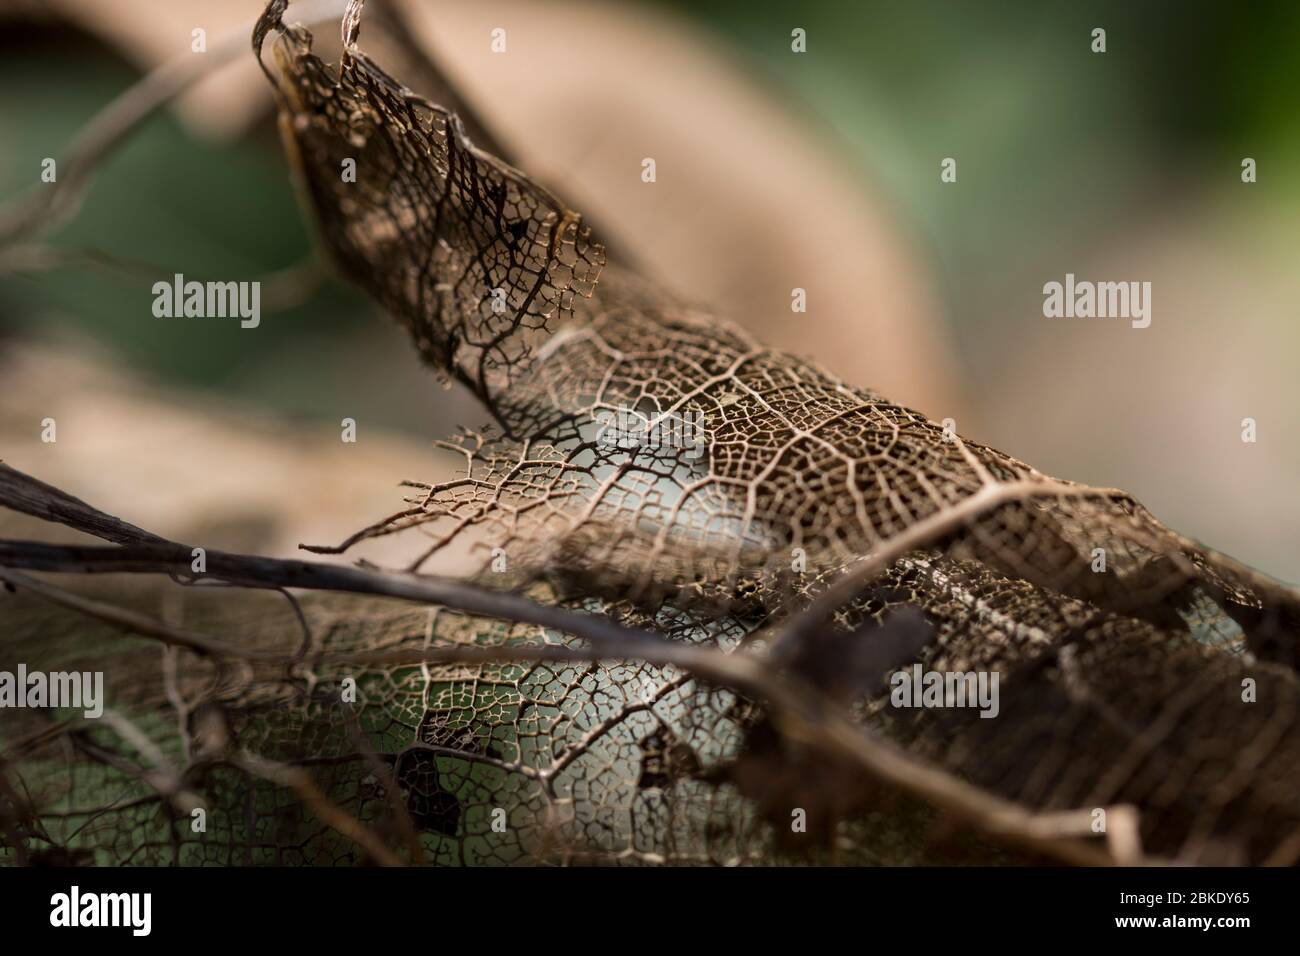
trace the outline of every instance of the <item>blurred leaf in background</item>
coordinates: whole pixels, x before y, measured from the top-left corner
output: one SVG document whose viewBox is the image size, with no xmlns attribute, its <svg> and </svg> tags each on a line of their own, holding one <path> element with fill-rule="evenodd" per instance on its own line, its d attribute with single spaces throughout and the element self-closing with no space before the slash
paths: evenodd
<svg viewBox="0 0 1300 956">
<path fill-rule="evenodd" d="M 580 208 L 620 226 L 628 242 L 688 280 L 684 293 L 712 300 L 777 346 L 808 352 L 856 383 L 876 387 L 1052 473 L 1131 490 L 1167 522 L 1273 573 L 1300 580 L 1300 514 L 1292 500 L 1300 462 L 1300 390 L 1293 359 L 1300 352 L 1299 187 L 1290 171 L 1300 167 L 1300 5 L 1278 0 L 1233 4 L 842 2 L 665 1 L 640 5 L 403 2 L 449 42 L 443 50 L 488 116 L 516 122 L 528 169 L 573 177 Z M 428 438 L 480 417 L 459 392 L 440 392 L 393 326 L 341 282 L 329 281 L 301 306 L 266 315 L 255 337 L 235 325 L 154 321 L 148 278 L 71 266 L 46 274 L 0 278 L 0 322 L 45 337 L 79 328 L 139 372 L 276 414 L 332 422 L 353 414 Z M 168 112 L 153 119 L 99 173 L 80 217 L 55 237 L 60 247 L 95 247 L 168 275 L 255 279 L 303 260 L 310 246 L 274 130 L 265 114 L 240 136 L 209 140 Z M 15 195 L 95 111 L 139 74 L 111 44 L 49 20 L 9 25 L 0 40 L 0 198 Z M 1043 319 L 1041 286 L 1066 274 L 1153 281 L 1156 319 L 1148 331 Z M 156 47 L 182 47 L 196 2 L 133 0 L 112 9 L 137 18 L 169 10 L 172 30 Z M 623 173 L 650 145 L 680 157 L 652 198 Z M 480 19 L 489 16 L 512 23 L 512 56 L 489 62 Z M 792 322 L 785 289 L 810 284 L 811 312 Z M 749 68 L 749 94 L 720 83 L 732 59 Z M 1260 443 L 1244 448 L 1237 433 L 1243 416 L 1260 421 Z M 1259 183 L 1244 188 L 1238 176 L 1243 155 L 1259 161 Z M 959 181 L 941 184 L 939 162 L 955 156 Z M 807 30 L 808 53 L 791 53 L 790 31 Z M 573 55 L 555 63 L 555 32 L 567 37 Z M 1090 31 L 1107 29 L 1107 53 L 1091 52 Z M 79 0 L 59 0 L 58 8 L 109 12 Z M 696 69 L 702 58 L 724 66 L 714 79 Z M 643 64 L 629 43 L 661 52 Z M 758 97 L 781 111 L 749 109 Z"/>
<path fill-rule="evenodd" d="M 1300 516 L 1293 493 L 1300 466 L 1300 271 L 1294 266 L 1300 227 L 1300 5 L 1291 2 L 1081 3 L 787 3 L 702 0 L 676 6 L 707 23 L 847 153 L 920 237 L 933 262 L 958 359 L 979 399 L 971 413 L 955 412 L 958 427 L 1053 474 L 1128 489 L 1174 526 L 1288 580 L 1300 580 Z M 1097 322 L 1050 322 L 1042 315 L 1042 285 L 1067 273 L 1112 280 L 1144 279 L 1154 284 L 1155 324 L 1141 333 Z M 1244 446 L 1238 434 L 1245 416 L 1267 424 L 1269 438 Z M 958 159 L 958 182 L 941 184 L 938 165 L 944 156 Z M 1247 155 L 1258 162 L 1259 182 L 1244 186 L 1240 166 Z M 790 30 L 805 29 L 808 53 L 791 55 Z M 1091 52 L 1091 31 L 1107 30 L 1106 53 Z"/>
</svg>

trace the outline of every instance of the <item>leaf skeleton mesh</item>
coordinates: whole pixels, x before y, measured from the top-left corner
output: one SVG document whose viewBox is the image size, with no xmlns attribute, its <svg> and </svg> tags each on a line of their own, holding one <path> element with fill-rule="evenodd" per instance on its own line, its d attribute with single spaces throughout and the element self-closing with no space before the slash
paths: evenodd
<svg viewBox="0 0 1300 956">
<path fill-rule="evenodd" d="M 1035 811 L 1134 805 L 1146 853 L 1202 862 L 1294 862 L 1300 819 L 1300 747 L 1295 666 L 1300 603 L 1289 589 L 1164 527 L 1128 494 L 1055 479 L 804 361 L 764 347 L 739 328 L 610 262 L 579 215 L 524 174 L 472 145 L 455 114 L 405 88 L 357 49 L 362 2 L 349 5 L 338 68 L 313 55 L 311 33 L 282 21 L 288 3 L 274 0 L 254 31 L 255 50 L 274 32 L 272 79 L 287 148 L 324 245 L 340 269 L 397 317 L 428 364 L 475 391 L 494 421 L 449 443 L 466 461 L 456 478 L 414 487 L 405 507 L 343 543 L 389 534 L 422 534 L 428 541 L 413 570 L 462 537 L 510 557 L 506 577 L 484 570 L 480 579 L 707 647 L 746 654 L 863 566 L 873 567 L 804 639 L 809 660 L 831 635 L 884 647 L 906 614 L 928 634 L 914 660 L 938 671 L 995 671 L 1002 676 L 998 719 L 961 709 L 897 710 L 879 673 L 854 690 L 850 707 L 863 725 L 964 780 Z M 320 821 L 295 794 L 230 764 L 230 743 L 308 772 L 329 799 L 398 848 L 412 829 L 426 861 L 440 864 L 769 862 L 783 858 L 792 791 L 754 783 L 751 765 L 795 779 L 796 764 L 745 763 L 763 754 L 802 760 L 790 749 L 763 750 L 764 707 L 676 668 L 634 661 L 349 667 L 333 659 L 355 649 L 569 643 L 573 639 L 533 626 L 476 621 L 449 610 L 336 610 L 323 598 L 306 606 L 327 620 L 291 669 L 175 657 L 164 695 L 156 660 L 132 673 L 138 709 L 156 715 L 148 730 L 210 809 L 208 832 L 192 834 L 168 801 L 97 752 L 113 744 L 107 730 L 46 737 L 16 765 L 33 797 L 28 821 L 56 852 L 116 863 L 359 863 L 366 852 Z M 828 809 L 834 862 L 913 862 L 927 858 L 926 842 L 901 810 L 882 825 L 874 790 L 862 802 Z M 357 680 L 356 703 L 338 703 L 347 677 Z M 205 755 L 201 721 L 220 725 Z M 356 160 L 355 183 L 339 176 L 345 159 Z M 1242 700 L 1245 678 L 1258 684 L 1253 701 Z"/>
</svg>

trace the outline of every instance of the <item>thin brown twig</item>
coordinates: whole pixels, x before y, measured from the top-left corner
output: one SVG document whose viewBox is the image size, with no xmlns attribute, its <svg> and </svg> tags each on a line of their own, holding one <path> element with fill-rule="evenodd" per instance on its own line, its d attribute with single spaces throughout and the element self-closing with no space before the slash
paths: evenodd
<svg viewBox="0 0 1300 956">
<path fill-rule="evenodd" d="M 403 861 L 392 852 L 372 830 L 334 804 L 316 785 L 310 774 L 295 766 L 279 763 L 249 752 L 245 752 L 231 759 L 233 764 L 248 773 L 280 786 L 292 789 L 307 807 L 324 823 L 363 848 L 375 861 L 384 866 L 399 867 L 404 865 Z"/>
<path fill-rule="evenodd" d="M 474 615 L 549 628 L 588 640 L 589 647 L 562 645 L 458 645 L 400 651 L 344 654 L 330 658 L 338 663 L 377 664 L 579 661 L 638 659 L 654 665 L 679 667 L 702 678 L 767 702 L 786 737 L 846 759 L 871 776 L 925 800 L 982 831 L 1018 845 L 1076 864 L 1104 865 L 1116 862 L 1112 855 L 1078 839 L 1060 838 L 1060 816 L 1045 825 L 1041 817 L 914 758 L 868 731 L 801 680 L 777 673 L 769 663 L 749 653 L 729 653 L 674 641 L 653 632 L 625 627 L 609 618 L 539 603 L 519 594 L 493 591 L 470 582 L 317 563 L 208 551 L 207 576 L 234 583 L 368 594 L 443 605 Z M 0 567 L 69 573 L 127 572 L 190 575 L 191 549 L 124 524 L 73 497 L 0 464 L 0 504 L 86 530 L 95 529 L 128 542 L 114 547 L 80 547 L 0 540 Z M 69 607 L 143 634 L 204 653 L 253 659 L 252 654 L 205 635 L 185 632 L 157 620 L 75 595 L 12 570 L 3 570 L 0 577 Z M 259 659 L 285 660 L 286 655 L 256 652 Z"/>
<path fill-rule="evenodd" d="M 96 167 L 151 116 L 215 68 L 247 52 L 251 27 L 241 27 L 214 40 L 204 54 L 185 53 L 152 71 L 101 110 L 81 131 L 57 166 L 61 173 L 55 182 L 38 185 L 0 210 L 0 247 L 30 233 L 47 232 L 75 213 Z M 346 5 L 344 0 L 308 0 L 295 6 L 294 18 L 307 22 L 326 20 L 341 15 Z"/>
<path fill-rule="evenodd" d="M 630 631 L 610 622 L 611 629 L 627 631 L 626 643 L 604 641 L 599 648 L 560 645 L 456 645 L 404 651 L 331 655 L 332 662 L 371 665 L 399 665 L 502 662 L 586 662 L 631 657 L 654 665 L 679 667 L 705 679 L 768 702 L 785 736 L 844 758 L 876 778 L 936 805 L 973 827 L 1005 841 L 1079 865 L 1110 865 L 1116 861 L 1110 854 L 1078 839 L 1063 838 L 1060 815 L 1042 819 L 1017 805 L 991 795 L 914 758 L 865 730 L 800 682 L 778 675 L 759 658 L 674 642 L 649 632 Z M 79 608 L 88 614 L 103 610 L 99 602 L 83 601 Z M 156 621 L 149 629 L 150 636 L 158 636 L 170 626 Z M 543 612 L 562 610 L 543 605 L 534 605 Z M 205 637 L 202 643 L 208 647 L 221 643 Z M 43 594 L 59 590 L 45 584 Z M 590 616 L 568 613 L 578 621 Z M 271 655 L 283 661 L 288 655 Z"/>
</svg>

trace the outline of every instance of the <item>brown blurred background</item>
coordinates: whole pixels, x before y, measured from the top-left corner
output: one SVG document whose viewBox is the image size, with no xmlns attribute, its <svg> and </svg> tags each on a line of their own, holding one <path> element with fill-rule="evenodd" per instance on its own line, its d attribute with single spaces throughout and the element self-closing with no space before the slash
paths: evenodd
<svg viewBox="0 0 1300 956">
<path fill-rule="evenodd" d="M 1060 476 L 1129 489 L 1170 525 L 1286 580 L 1299 581 L 1300 345 L 1298 50 L 1300 7 L 1181 3 L 1176 20 L 1155 4 L 726 3 L 400 2 L 416 41 L 440 61 L 527 168 L 585 212 L 662 281 L 740 321 L 771 344 L 815 358 L 832 370 Z M 352 290 L 333 280 L 248 331 L 233 323 L 167 323 L 150 315 L 152 280 L 175 273 L 251 280 L 301 261 L 311 246 L 270 118 L 270 94 L 249 53 L 144 127 L 103 166 L 77 219 L 48 238 L 61 249 L 100 249 L 148 266 L 132 274 L 75 263 L 54 270 L 9 266 L 0 279 L 0 458 L 163 534 L 222 547 L 291 552 L 299 541 L 330 542 L 400 506 L 399 478 L 438 479 L 457 463 L 432 451 L 429 441 L 482 418 L 466 396 L 437 387 L 394 326 Z M 216 37 L 252 24 L 262 0 L 55 0 L 0 3 L 0 198 L 34 186 L 44 157 L 61 156 L 78 128 L 147 69 L 188 52 L 195 26 Z M 1142 331 L 1115 320 L 1046 320 L 1041 286 L 1070 272 L 1082 279 L 1152 282 L 1153 324 Z M 341 418 L 358 420 L 358 444 L 339 443 Z M 791 288 L 807 289 L 808 313 L 790 312 Z M 1257 159 L 1259 182 L 1242 184 L 1241 159 Z M 1258 443 L 1241 443 L 1242 418 L 1258 421 Z M 39 441 L 44 417 L 58 420 L 58 442 Z M 489 50 L 492 28 L 507 29 L 507 53 Z M 656 158 L 657 183 L 640 182 L 642 158 Z M 957 159 L 957 183 L 939 181 L 944 157 Z M 1092 53 L 1090 31 L 1107 29 L 1107 53 Z M 807 53 L 791 52 L 790 31 L 807 30 Z"/>
</svg>

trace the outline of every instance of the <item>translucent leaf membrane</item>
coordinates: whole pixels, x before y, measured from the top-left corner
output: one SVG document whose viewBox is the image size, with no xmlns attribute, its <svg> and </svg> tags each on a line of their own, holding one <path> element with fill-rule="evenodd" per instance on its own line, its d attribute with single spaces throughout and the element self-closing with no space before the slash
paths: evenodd
<svg viewBox="0 0 1300 956">
<path fill-rule="evenodd" d="M 589 295 L 605 259 L 602 248 L 592 243 L 580 217 L 518 171 L 472 145 L 458 116 L 398 85 L 356 48 L 361 4 L 355 4 L 344 21 L 344 55 L 337 73 L 311 52 L 311 35 L 302 29 L 285 29 L 274 51 L 285 138 L 325 240 L 339 267 L 405 323 L 422 355 L 436 367 L 467 383 L 489 406 L 531 359 L 536 336 L 551 319 L 570 314 L 575 296 Z M 254 34 L 257 51 L 273 21 L 265 17 Z M 275 3 L 267 15 L 275 18 L 286 4 Z"/>
<path fill-rule="evenodd" d="M 366 533 L 379 535 L 417 527 L 431 536 L 429 554 L 474 527 L 521 583 L 543 576 L 573 598 L 647 607 L 678 606 L 751 631 L 795 617 L 842 575 L 877 555 L 879 567 L 824 623 L 873 640 L 899 609 L 920 609 L 936 636 L 922 656 L 937 668 L 999 670 L 1012 710 L 990 721 L 947 710 L 901 720 L 877 689 L 862 711 L 945 767 L 1030 807 L 1057 809 L 1124 802 L 1138 804 L 1150 850 L 1247 860 L 1263 858 L 1300 813 L 1295 793 L 1273 788 L 1296 777 L 1296 749 L 1286 741 L 1296 694 L 1292 672 L 1255 663 L 1254 655 L 1294 664 L 1296 596 L 1165 529 L 1126 493 L 1054 480 L 998 451 L 966 440 L 876 394 L 843 384 L 812 364 L 764 348 L 740 330 L 612 267 L 544 315 L 515 307 L 495 322 L 482 309 L 487 279 L 408 260 L 430 246 L 428 232 L 403 230 L 403 256 L 369 255 L 426 287 L 455 289 L 439 301 L 437 326 L 473 329 L 463 339 L 496 341 L 510 385 L 492 395 L 502 435 L 467 439 L 465 477 L 421 490 L 404 511 Z M 422 204 L 477 201 L 476 221 L 496 222 L 491 194 L 465 190 L 447 162 L 446 134 L 432 143 L 407 117 L 411 100 L 353 51 L 336 74 L 299 53 L 282 59 L 289 77 L 361 110 L 342 123 L 314 104 L 290 105 L 293 128 L 313 131 L 301 153 L 327 156 L 359 128 L 386 131 L 376 149 L 402 153 L 401 186 L 385 196 L 420 195 Z M 350 207 L 337 190 L 315 206 L 335 255 L 354 255 L 332 237 L 343 232 L 363 242 L 390 238 L 369 228 L 370 206 Z M 430 310 L 382 297 L 404 322 L 417 330 L 429 325 Z M 1243 677 L 1270 682 L 1270 700 L 1242 701 Z M 1234 745 L 1206 746 L 1204 734 L 1231 723 Z M 1240 760 L 1242 739 L 1259 741 L 1268 759 Z M 529 342 L 529 348 L 503 345 L 502 329 Z M 577 222 L 575 213 L 547 206 L 556 222 Z M 1194 705 L 1196 719 L 1168 716 Z"/>
<path fill-rule="evenodd" d="M 337 68 L 312 55 L 310 33 L 281 21 L 287 4 L 275 0 L 256 29 L 255 49 L 271 35 L 283 133 L 324 244 L 340 268 L 404 324 L 427 362 L 476 391 L 495 423 L 452 444 L 466 459 L 458 478 L 416 487 L 403 509 L 343 542 L 396 533 L 427 536 L 426 558 L 468 534 L 486 551 L 482 583 L 517 587 L 567 607 L 608 613 L 676 640 L 768 658 L 848 706 L 859 721 L 942 770 L 1033 811 L 1134 806 L 1144 853 L 1193 862 L 1294 862 L 1300 851 L 1300 742 L 1296 674 L 1297 595 L 1164 527 L 1126 493 L 1054 479 L 794 357 L 764 348 L 740 329 L 610 265 L 577 213 L 525 176 L 472 145 L 453 113 L 405 89 L 357 49 L 362 3 L 350 5 Z M 217 714 L 230 741 L 308 771 L 330 799 L 397 847 L 414 832 L 426 860 L 447 864 L 553 862 L 735 863 L 804 857 L 852 864 L 945 859 L 925 838 L 925 817 L 834 765 L 813 743 L 784 742 L 763 705 L 674 669 L 635 662 L 350 668 L 330 661 L 341 652 L 470 643 L 541 646 L 569 640 L 531 626 L 474 623 L 456 613 L 338 611 L 291 670 L 180 657 L 169 674 L 143 662 L 124 692 L 144 712 L 185 705 L 149 730 L 209 803 L 216 830 L 191 835 L 141 780 L 56 734 L 33 745 L 22 771 L 52 848 L 109 862 L 361 862 L 367 855 L 307 811 L 299 797 L 184 743 L 197 713 Z M 996 719 L 970 708 L 900 709 L 890 702 L 889 670 L 916 664 L 940 673 L 996 672 L 1001 693 Z M 790 839 L 791 812 L 802 807 L 814 817 L 804 842 Z M 357 679 L 357 702 L 339 705 L 346 678 Z"/>
</svg>

